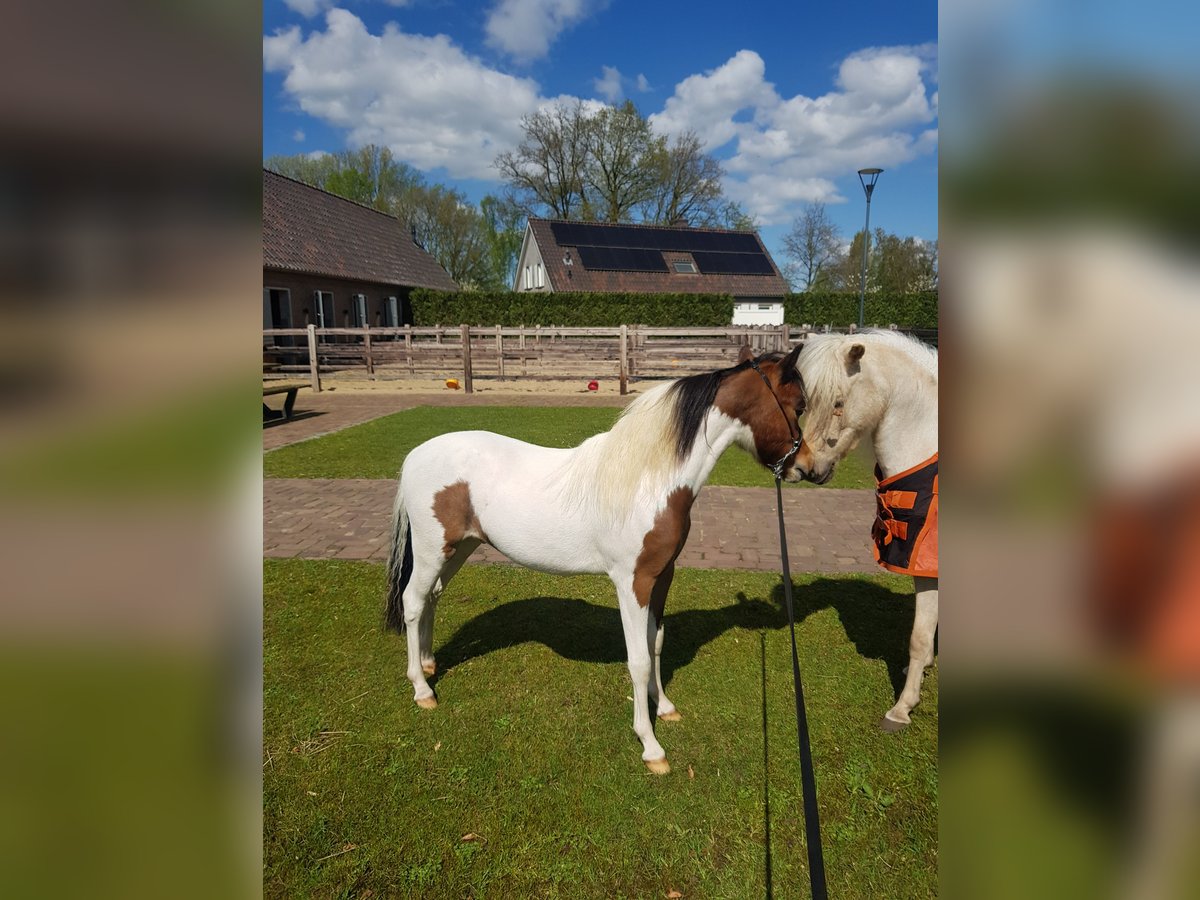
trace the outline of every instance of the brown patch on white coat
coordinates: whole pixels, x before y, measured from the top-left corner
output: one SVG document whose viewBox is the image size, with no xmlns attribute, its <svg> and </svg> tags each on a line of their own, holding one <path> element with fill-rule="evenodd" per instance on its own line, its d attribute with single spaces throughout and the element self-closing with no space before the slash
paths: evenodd
<svg viewBox="0 0 1200 900">
<path fill-rule="evenodd" d="M 675 560 L 683 548 L 690 529 L 690 510 L 696 496 L 689 487 L 678 487 L 669 495 L 665 506 L 657 515 L 650 531 L 644 536 L 642 548 L 636 561 L 633 579 L 633 591 L 640 607 L 649 607 L 657 622 L 661 622 L 667 596 L 673 577 Z"/>
<path fill-rule="evenodd" d="M 488 541 L 473 507 L 468 482 L 460 480 L 443 488 L 435 494 L 432 506 L 434 515 L 442 526 L 444 535 L 443 555 L 447 559 L 453 556 L 458 544 L 463 540 L 469 538 L 484 542 Z"/>
<path fill-rule="evenodd" d="M 748 425 L 753 433 L 757 455 L 764 466 L 776 462 L 791 450 L 794 435 L 800 435 L 798 420 L 804 409 L 804 390 L 795 362 L 803 346 L 798 346 L 783 359 L 759 361 L 760 374 L 750 367 L 727 376 L 718 390 L 713 405 L 723 413 Z M 635 564 L 633 587 L 639 606 L 649 607 L 656 620 L 661 622 L 667 595 L 674 575 L 674 563 L 685 543 L 690 529 L 690 511 L 696 495 L 689 487 L 678 487 L 670 494 L 665 505 L 644 537 L 642 549 Z M 785 467 L 784 480 L 799 481 L 799 475 L 794 473 L 792 460 Z M 752 358 L 748 347 L 742 347 L 739 364 Z M 764 384 L 762 375 L 771 385 Z"/>
</svg>

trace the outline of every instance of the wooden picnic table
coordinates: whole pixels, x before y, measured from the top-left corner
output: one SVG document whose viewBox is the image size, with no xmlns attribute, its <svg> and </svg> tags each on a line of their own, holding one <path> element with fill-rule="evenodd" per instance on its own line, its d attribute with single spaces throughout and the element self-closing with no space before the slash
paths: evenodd
<svg viewBox="0 0 1200 900">
<path fill-rule="evenodd" d="M 267 406 L 265 399 L 263 405 L 263 417 L 264 423 L 285 419 L 289 421 L 293 418 L 293 408 L 298 390 L 310 386 L 304 382 L 263 382 L 263 397 L 279 394 L 286 394 L 282 410 L 274 410 Z"/>
</svg>

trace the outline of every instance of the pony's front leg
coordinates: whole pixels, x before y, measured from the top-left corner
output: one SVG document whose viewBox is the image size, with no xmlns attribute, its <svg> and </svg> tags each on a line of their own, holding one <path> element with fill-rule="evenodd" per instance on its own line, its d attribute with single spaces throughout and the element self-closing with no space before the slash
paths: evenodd
<svg viewBox="0 0 1200 900">
<path fill-rule="evenodd" d="M 670 770 L 664 750 L 655 737 L 649 710 L 649 686 L 652 672 L 651 645 L 651 616 L 648 608 L 638 604 L 632 588 L 632 579 L 627 577 L 617 584 L 619 604 L 628 657 L 628 667 L 631 679 L 634 708 L 634 720 L 633 727 L 643 746 L 642 758 L 649 770 L 656 774 L 667 774 Z"/>
<path fill-rule="evenodd" d="M 893 732 L 901 730 L 911 722 L 909 713 L 920 701 L 920 690 L 925 668 L 933 663 L 934 638 L 938 621 L 938 579 L 915 576 L 914 581 L 916 596 L 916 606 L 913 629 L 910 640 L 910 658 L 905 685 L 894 707 L 886 713 L 879 725 L 883 730 Z"/>
</svg>

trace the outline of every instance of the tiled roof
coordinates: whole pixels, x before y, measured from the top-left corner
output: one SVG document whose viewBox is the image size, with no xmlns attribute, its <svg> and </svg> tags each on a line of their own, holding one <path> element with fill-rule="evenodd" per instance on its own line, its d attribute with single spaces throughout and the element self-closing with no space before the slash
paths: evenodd
<svg viewBox="0 0 1200 900">
<path fill-rule="evenodd" d="M 668 272 L 654 272 L 589 270 L 582 264 L 577 251 L 572 250 L 573 264 L 568 268 L 563 262 L 565 248 L 571 245 L 557 243 L 551 226 L 554 220 L 530 218 L 529 223 L 543 259 L 550 285 L 556 291 L 591 291 L 657 293 L 725 293 L 740 297 L 781 297 L 788 292 L 788 284 L 782 277 L 758 235 L 752 232 L 754 239 L 770 263 L 773 275 L 683 274 L 674 272 L 673 262 L 692 259 L 691 254 L 683 251 L 663 250 Z M 702 232 L 720 235 L 742 235 L 747 233 L 720 229 L 672 228 L 668 231 Z M 602 229 L 607 227 L 664 229 L 660 226 L 641 226 L 631 225 L 609 226 L 604 223 L 588 223 L 588 229 Z"/>
<path fill-rule="evenodd" d="M 409 233 L 396 218 L 263 169 L 263 267 L 325 275 L 340 278 L 406 286 L 456 290 L 457 285 L 433 257 L 413 242 Z"/>
</svg>

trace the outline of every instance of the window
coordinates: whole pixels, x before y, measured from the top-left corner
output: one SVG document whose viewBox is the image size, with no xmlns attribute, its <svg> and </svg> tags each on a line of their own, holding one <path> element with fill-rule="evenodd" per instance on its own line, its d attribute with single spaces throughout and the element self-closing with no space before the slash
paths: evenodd
<svg viewBox="0 0 1200 900">
<path fill-rule="evenodd" d="M 528 265 L 525 268 L 525 289 L 527 290 L 532 289 L 532 267 Z"/>
<path fill-rule="evenodd" d="M 315 291 L 313 300 L 316 313 L 316 323 L 318 328 L 328 328 L 335 327 L 336 323 L 334 317 L 334 298 L 332 292 L 322 291 Z"/>
<path fill-rule="evenodd" d="M 384 327 L 400 327 L 399 318 L 398 314 L 399 310 L 397 297 L 393 296 L 387 296 L 383 306 L 383 321 Z"/>
<path fill-rule="evenodd" d="M 764 311 L 768 311 L 772 309 L 773 305 L 769 303 L 758 303 L 758 309 Z"/>
<path fill-rule="evenodd" d="M 542 264 L 540 262 L 536 264 L 536 280 L 535 285 L 538 289 L 544 287 L 544 276 Z"/>
<path fill-rule="evenodd" d="M 695 265 L 690 261 L 675 261 L 673 264 L 675 272 L 681 274 L 696 274 L 697 271 Z"/>
<path fill-rule="evenodd" d="M 366 300 L 365 294 L 352 294 L 351 301 L 351 327 L 360 328 L 367 326 Z"/>
</svg>

